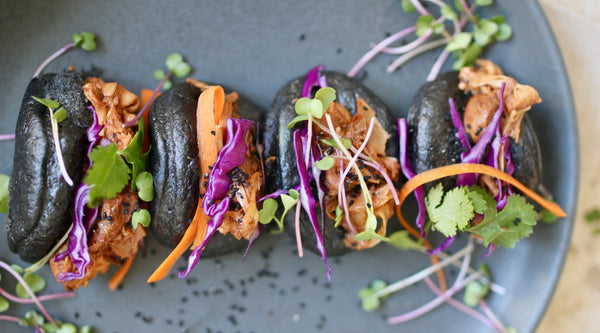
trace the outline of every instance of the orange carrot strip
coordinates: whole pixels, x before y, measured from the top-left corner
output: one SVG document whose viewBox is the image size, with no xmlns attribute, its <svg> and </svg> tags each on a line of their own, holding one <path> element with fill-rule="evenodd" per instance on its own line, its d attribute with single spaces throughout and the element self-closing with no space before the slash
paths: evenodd
<svg viewBox="0 0 600 333">
<path fill-rule="evenodd" d="M 423 184 L 446 177 L 466 173 L 472 173 L 485 174 L 499 179 L 509 183 L 518 189 L 549 211 L 559 217 L 566 217 L 566 214 L 558 204 L 547 200 L 528 188 L 511 176 L 490 166 L 480 164 L 468 163 L 460 163 L 436 168 L 418 174 L 406 182 L 399 192 L 400 206 L 411 192 Z"/>
<path fill-rule="evenodd" d="M 146 121 L 145 122 L 145 127 L 144 129 L 146 134 L 144 138 L 143 146 L 143 150 L 142 150 L 145 154 L 149 149 L 149 138 L 147 129 L 148 121 L 148 113 L 149 107 L 144 113 L 143 117 Z M 154 91 L 151 89 L 142 89 L 140 95 L 140 101 L 141 101 L 140 105 L 143 106 L 149 101 L 152 96 Z M 159 95 L 160 97 L 160 93 L 158 93 L 152 101 L 152 104 L 154 101 Z"/>
<path fill-rule="evenodd" d="M 218 121 L 217 115 L 221 114 L 223 110 L 224 100 L 224 92 L 222 87 L 218 86 L 211 86 L 201 93 L 198 101 L 197 114 L 197 135 L 200 160 L 200 167 L 201 175 L 210 174 L 210 169 L 216 161 L 218 156 L 218 146 L 216 132 Z M 200 193 L 203 194 L 206 190 L 201 179 L 201 186 Z"/>
<path fill-rule="evenodd" d="M 204 239 L 206 235 L 207 226 L 208 222 L 210 219 L 204 212 L 202 208 L 201 201 L 200 202 L 197 207 L 196 214 L 197 216 L 198 214 L 199 227 L 196 233 L 196 235 L 194 241 L 192 245 L 192 249 L 197 247 L 201 244 Z"/>
<path fill-rule="evenodd" d="M 194 218 L 184 234 L 183 238 L 181 240 L 176 247 L 160 265 L 147 280 L 148 283 L 155 282 L 163 279 L 181 256 L 189 247 L 192 243 L 196 234 L 198 227 L 198 219 Z"/>
<path fill-rule="evenodd" d="M 132 264 L 133 260 L 135 257 L 135 255 L 128 257 L 121 267 L 119 269 L 111 278 L 108 283 L 108 286 L 111 291 L 114 291 L 122 281 L 126 275 Z"/>
</svg>

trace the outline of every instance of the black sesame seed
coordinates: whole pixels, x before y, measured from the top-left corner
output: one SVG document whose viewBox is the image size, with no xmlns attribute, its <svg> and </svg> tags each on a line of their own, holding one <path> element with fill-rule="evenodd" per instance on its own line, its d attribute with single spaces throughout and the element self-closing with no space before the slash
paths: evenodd
<svg viewBox="0 0 600 333">
<path fill-rule="evenodd" d="M 210 132 L 212 135 L 216 135 L 216 132 L 214 130 Z"/>
</svg>

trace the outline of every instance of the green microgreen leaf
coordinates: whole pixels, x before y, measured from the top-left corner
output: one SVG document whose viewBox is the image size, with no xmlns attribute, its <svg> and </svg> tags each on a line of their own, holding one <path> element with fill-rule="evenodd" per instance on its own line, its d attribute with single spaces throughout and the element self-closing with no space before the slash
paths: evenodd
<svg viewBox="0 0 600 333">
<path fill-rule="evenodd" d="M 166 91 L 170 90 L 173 86 L 173 84 L 171 80 L 166 80 L 168 81 L 165 81 L 161 89 L 164 91 Z"/>
<path fill-rule="evenodd" d="M 184 62 L 183 57 L 180 53 L 171 53 L 166 59 L 165 64 L 167 68 L 171 71 L 175 70 L 177 66 Z"/>
<path fill-rule="evenodd" d="M 458 19 L 458 17 L 457 13 L 453 10 L 451 6 L 447 5 L 441 7 L 441 12 L 443 16 L 450 20 L 454 20 Z"/>
<path fill-rule="evenodd" d="M 310 99 L 310 115 L 315 118 L 319 119 L 322 117 L 326 110 L 324 110 L 323 104 L 320 100 L 316 99 L 312 99 L 311 101 Z"/>
<path fill-rule="evenodd" d="M 23 274 L 25 271 L 25 269 L 24 269 L 20 266 L 16 264 L 12 264 L 10 265 L 11 269 L 12 269 L 19 274 Z"/>
<path fill-rule="evenodd" d="M 61 326 L 57 331 L 57 333 L 77 333 L 77 327 L 74 325 L 70 323 L 65 323 L 61 325 Z"/>
<path fill-rule="evenodd" d="M 288 194 L 280 194 L 280 196 L 282 203 L 284 207 L 284 210 L 280 219 L 279 218 L 280 224 L 280 228 L 283 228 L 283 222 L 288 211 L 294 207 L 295 207 L 299 199 L 299 192 L 293 189 L 289 189 Z"/>
<path fill-rule="evenodd" d="M 471 65 L 479 56 L 483 50 L 483 46 L 476 43 L 472 43 L 468 48 L 460 53 L 453 65 L 453 70 L 458 70 L 463 67 Z"/>
<path fill-rule="evenodd" d="M 40 276 L 36 274 L 30 273 L 26 273 L 23 277 L 24 281 L 29 287 L 33 293 L 37 293 L 45 289 L 46 285 L 46 281 Z M 18 283 L 16 287 L 16 293 L 19 297 L 24 298 L 29 298 L 29 295 L 21 283 Z"/>
<path fill-rule="evenodd" d="M 0 297 L 0 313 L 3 312 L 7 311 L 10 307 L 10 304 L 8 300 L 1 296 Z"/>
<path fill-rule="evenodd" d="M 59 327 L 51 323 L 45 323 L 42 325 L 42 329 L 43 327 L 45 333 L 54 333 L 58 332 Z M 58 322 L 56 323 L 60 325 Z"/>
<path fill-rule="evenodd" d="M 407 230 L 401 230 L 393 233 L 388 237 L 388 244 L 389 244 L 401 250 L 419 250 L 424 248 L 420 241 L 416 241 L 412 238 Z"/>
<path fill-rule="evenodd" d="M 323 171 L 331 169 L 334 166 L 335 162 L 334 158 L 333 158 L 329 156 L 325 156 L 320 160 L 315 163 L 314 166 Z"/>
<path fill-rule="evenodd" d="M 153 75 L 155 79 L 159 81 L 163 79 L 165 76 L 166 75 L 164 71 L 160 69 L 156 70 L 155 70 Z"/>
<path fill-rule="evenodd" d="M 8 208 L 9 190 L 9 184 L 10 178 L 8 175 L 4 174 L 0 174 L 0 212 L 4 213 L 5 214 L 6 213 Z"/>
<path fill-rule="evenodd" d="M 298 122 L 302 122 L 308 120 L 309 115 L 307 114 L 303 114 L 297 116 L 288 123 L 287 127 L 288 129 L 292 129 Z"/>
<path fill-rule="evenodd" d="M 434 22 L 434 18 L 430 15 L 421 15 L 417 20 L 416 25 L 415 23 L 416 30 L 416 34 L 417 36 L 421 36 L 427 32 L 431 27 L 432 29 L 432 25 Z"/>
<path fill-rule="evenodd" d="M 388 242 L 390 240 L 389 239 L 378 234 L 376 232 L 374 229 L 366 229 L 366 230 L 354 236 L 354 240 L 359 241 L 366 241 L 374 239 L 378 239 L 382 241 Z"/>
<path fill-rule="evenodd" d="M 377 309 L 380 305 L 380 301 L 386 297 L 387 295 L 377 297 L 376 293 L 383 289 L 387 287 L 387 283 L 385 281 L 377 279 L 372 282 L 370 286 L 359 289 L 358 296 L 361 301 L 361 304 L 364 311 L 372 311 Z"/>
<path fill-rule="evenodd" d="M 464 292 L 463 301 L 467 306 L 472 307 L 476 307 L 481 299 L 483 299 L 489 292 L 489 287 L 476 280 L 475 280 L 467 284 Z"/>
<path fill-rule="evenodd" d="M 147 160 L 149 155 L 149 151 L 144 154 L 142 152 L 145 132 L 144 127 L 145 121 L 142 116 L 138 124 L 138 130 L 134 137 L 127 147 L 117 153 L 125 158 L 126 161 L 130 164 L 132 169 L 131 176 L 131 185 L 132 191 L 137 191 L 137 178 L 140 172 L 144 171 L 147 166 Z M 144 193 L 153 196 L 153 193 Z M 146 200 L 142 198 L 145 201 L 152 201 L 150 200 Z"/>
<path fill-rule="evenodd" d="M 466 32 L 461 32 L 453 37 L 450 42 L 446 45 L 446 50 L 450 52 L 466 49 L 470 44 L 473 38 L 473 34 Z"/>
<path fill-rule="evenodd" d="M 538 215 L 541 222 L 548 224 L 552 224 L 558 221 L 559 218 L 556 215 L 544 208 L 542 208 L 542 209 Z"/>
<path fill-rule="evenodd" d="M 506 20 L 504 16 L 502 15 L 496 15 L 492 17 L 491 16 L 490 21 L 494 22 L 499 25 L 506 22 Z"/>
<path fill-rule="evenodd" d="M 455 0 L 454 3 L 456 9 L 462 12 L 464 11 L 464 8 L 461 1 L 459 0 Z"/>
<path fill-rule="evenodd" d="M 44 317 L 40 314 L 38 313 L 34 310 L 30 310 L 25 313 L 24 317 L 20 319 L 19 324 L 19 325 L 29 327 L 33 327 L 40 326 L 44 324 Z"/>
<path fill-rule="evenodd" d="M 95 146 L 89 155 L 93 163 L 83 180 L 85 184 L 91 186 L 88 205 L 91 207 L 95 207 L 101 199 L 110 199 L 115 197 L 129 182 L 131 171 L 124 159 L 117 153 L 117 147 L 115 143 L 112 143 L 108 146 Z"/>
<path fill-rule="evenodd" d="M 63 121 L 66 117 L 67 116 L 67 112 L 65 108 L 64 110 L 64 107 L 61 107 L 53 113 L 52 118 L 56 120 L 57 123 L 59 123 Z"/>
<path fill-rule="evenodd" d="M 133 229 L 136 229 L 139 223 L 145 227 L 148 227 L 151 221 L 151 216 L 148 210 L 144 209 L 140 209 L 139 211 L 135 211 L 132 215 L 132 219 L 131 220 Z"/>
<path fill-rule="evenodd" d="M 482 237 L 484 241 L 484 246 L 488 246 L 489 244 L 493 244 L 497 246 L 502 245 L 506 248 L 514 248 L 516 242 L 522 238 L 527 237 L 532 233 L 536 220 L 537 215 L 532 205 L 528 204 L 522 196 L 513 194 L 508 197 L 505 207 L 498 213 L 494 205 L 490 205 L 484 213 L 484 218 L 479 224 L 468 229 L 470 231 Z"/>
<path fill-rule="evenodd" d="M 275 214 L 278 208 L 278 204 L 276 200 L 272 198 L 267 198 L 269 199 L 264 200 L 262 205 L 262 209 L 259 210 L 259 222 L 263 224 L 267 224 L 271 222 L 275 218 Z"/>
<path fill-rule="evenodd" d="M 82 326 L 79 330 L 79 333 L 91 333 L 92 331 L 92 327 L 88 325 L 86 325 Z"/>
<path fill-rule="evenodd" d="M 83 31 L 79 34 L 73 34 L 72 37 L 73 41 L 76 45 L 76 47 L 79 47 L 86 51 L 91 51 L 95 50 L 97 46 L 96 43 L 95 38 L 95 34 L 87 31 Z"/>
<path fill-rule="evenodd" d="M 488 6 L 493 4 L 493 0 L 476 0 L 476 5 L 479 6 Z"/>
<path fill-rule="evenodd" d="M 512 37 L 513 33 L 513 31 L 511 27 L 506 23 L 501 23 L 499 24 L 498 25 L 498 30 L 496 34 L 494 36 L 495 40 L 503 42 L 508 40 Z"/>
<path fill-rule="evenodd" d="M 447 237 L 455 236 L 457 230 L 463 230 L 468 227 L 471 220 L 474 216 L 474 208 L 472 203 L 468 196 L 464 187 L 454 188 L 444 194 L 442 183 L 438 183 L 435 187 L 430 190 L 425 200 L 426 207 L 429 217 L 433 224 L 433 227 Z"/>
<path fill-rule="evenodd" d="M 334 147 L 338 149 L 340 149 L 339 148 L 335 139 L 328 140 L 322 139 L 321 138 L 321 142 L 326 145 Z M 344 148 L 349 149 L 352 145 L 352 144 L 351 140 L 346 138 L 340 137 L 340 141 L 344 147 Z"/>
<path fill-rule="evenodd" d="M 178 78 L 184 78 L 188 76 L 191 72 L 191 67 L 188 63 L 183 62 L 176 65 L 174 69 L 172 69 L 174 75 Z"/>
<path fill-rule="evenodd" d="M 136 178 L 135 185 L 138 190 L 138 197 L 144 201 L 149 202 L 153 200 L 154 194 L 153 181 L 153 177 L 151 173 L 147 171 L 143 171 L 138 174 Z"/>
<path fill-rule="evenodd" d="M 411 13 L 415 11 L 416 9 L 410 0 L 402 0 L 402 2 L 401 2 L 403 10 L 407 13 Z"/>
<path fill-rule="evenodd" d="M 335 213 L 336 214 L 335 221 L 335 225 L 333 225 L 337 228 L 341 222 L 343 217 L 343 211 L 340 206 L 336 206 Z"/>
<path fill-rule="evenodd" d="M 298 99 L 295 104 L 295 110 L 298 115 L 306 115 L 310 114 L 311 104 L 311 99 L 303 97 L 303 98 Z"/>
<path fill-rule="evenodd" d="M 33 96 L 32 97 L 33 99 L 49 108 L 54 110 L 55 109 L 60 107 L 60 103 L 51 99 L 44 98 L 40 98 Z"/>
<path fill-rule="evenodd" d="M 323 87 L 318 90 L 315 95 L 315 99 L 320 101 L 322 105 L 322 112 L 324 113 L 328 108 L 331 102 L 333 102 L 336 98 L 336 90 L 330 87 Z M 321 116 L 315 118 L 319 119 L 321 118 L 322 114 L 321 115 Z"/>
</svg>

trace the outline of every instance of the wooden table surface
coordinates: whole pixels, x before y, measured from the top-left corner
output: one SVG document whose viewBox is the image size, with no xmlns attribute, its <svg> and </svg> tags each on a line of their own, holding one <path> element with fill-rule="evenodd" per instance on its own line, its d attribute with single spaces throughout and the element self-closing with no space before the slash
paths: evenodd
<svg viewBox="0 0 600 333">
<path fill-rule="evenodd" d="M 584 215 L 593 208 L 600 208 L 600 81 L 600 0 L 539 0 L 557 38 L 567 69 L 574 97 L 578 122 L 580 158 L 580 180 L 577 213 L 571 245 L 558 286 L 548 310 L 537 331 L 541 333 L 576 332 L 600 332 L 600 233 L 594 231 L 600 229 L 600 221 L 593 223 L 586 222 Z"/>
</svg>

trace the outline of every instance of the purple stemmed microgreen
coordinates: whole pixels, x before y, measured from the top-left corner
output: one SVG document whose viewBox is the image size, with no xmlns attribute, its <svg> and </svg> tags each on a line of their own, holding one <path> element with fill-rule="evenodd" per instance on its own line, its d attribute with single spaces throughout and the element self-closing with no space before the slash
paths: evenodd
<svg viewBox="0 0 600 333">
<path fill-rule="evenodd" d="M 436 19 L 431 12 L 424 8 L 420 0 L 402 0 L 402 7 L 406 13 L 418 12 L 419 16 L 414 26 L 401 30 L 373 46 L 371 50 L 365 54 L 349 72 L 348 76 L 354 77 L 372 58 L 381 53 L 401 55 L 387 67 L 387 72 L 393 72 L 405 63 L 419 55 L 442 46 L 446 46 L 431 69 L 427 78 L 428 82 L 436 78 L 451 52 L 455 56 L 455 61 L 452 67 L 456 70 L 471 64 L 479 57 L 484 47 L 496 41 L 506 41 L 512 37 L 512 29 L 506 22 L 504 16 L 495 16 L 491 18 L 480 18 L 473 13 L 477 7 L 488 6 L 492 4 L 493 0 L 476 0 L 470 7 L 466 0 L 454 0 L 454 7 L 441 0 L 425 0 L 435 5 L 439 14 Z M 406 36 L 414 32 L 417 38 L 405 45 L 398 47 L 392 47 L 391 45 Z M 466 26 L 469 21 L 472 25 Z M 472 28 L 468 31 L 464 28 Z"/>
<path fill-rule="evenodd" d="M 164 90 L 169 90 L 173 84 L 170 79 L 173 74 L 178 78 L 186 78 L 191 72 L 191 66 L 186 62 L 184 60 L 182 55 L 178 53 L 172 53 L 166 58 L 165 63 L 168 70 L 166 74 L 163 70 L 159 69 L 154 72 L 154 78 L 159 81 L 159 83 L 153 92 L 150 98 L 138 113 L 135 118 L 123 124 L 123 127 L 130 127 L 135 125 L 148 109 L 161 89 Z"/>
<path fill-rule="evenodd" d="M 58 123 L 64 120 L 67 115 L 67 111 L 62 107 L 61 107 L 59 102 L 50 99 L 44 98 L 40 98 L 33 96 L 32 97 L 34 100 L 42 104 L 48 108 L 50 116 L 52 132 L 56 155 L 61 173 L 64 179 L 69 186 L 73 186 L 73 181 L 69 175 L 66 169 L 61 149 L 59 136 L 58 129 Z"/>
<path fill-rule="evenodd" d="M 35 72 L 33 76 L 34 78 L 40 76 L 44 69 L 53 61 L 62 55 L 70 50 L 78 47 L 86 51 L 92 51 L 96 49 L 95 34 L 87 31 L 84 31 L 79 34 L 73 34 L 72 38 L 73 42 L 69 43 L 58 50 L 46 59 L 38 68 Z"/>
<path fill-rule="evenodd" d="M 11 134 L 1 134 L 0 137 L 0 141 L 4 141 L 13 140 L 15 139 L 15 134 L 13 133 Z"/>
</svg>

